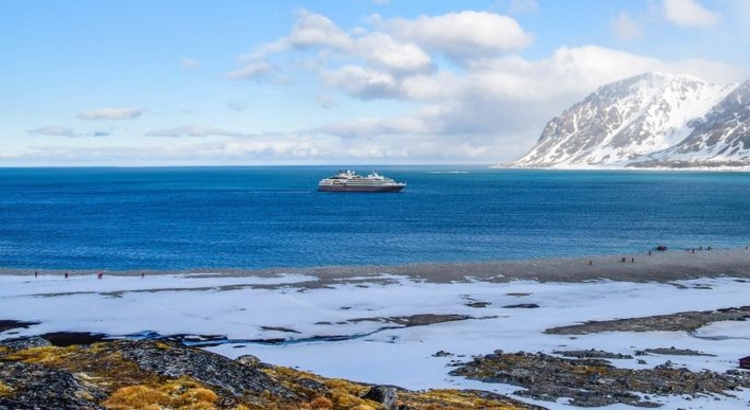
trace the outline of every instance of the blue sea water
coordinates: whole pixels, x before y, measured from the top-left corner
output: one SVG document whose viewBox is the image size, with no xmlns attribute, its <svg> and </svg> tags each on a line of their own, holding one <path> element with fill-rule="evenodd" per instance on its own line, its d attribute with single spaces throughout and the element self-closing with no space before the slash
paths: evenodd
<svg viewBox="0 0 750 410">
<path fill-rule="evenodd" d="M 377 167 L 379 172 L 409 185 L 399 194 L 317 193 L 317 181 L 338 171 L 335 167 L 0 168 L 0 268 L 107 269 L 111 270 L 156 269 L 307 267 L 327 265 L 389 265 L 422 262 L 479 261 L 643 252 L 661 243 L 674 248 L 703 246 L 736 247 L 750 243 L 750 174 L 739 173 L 498 170 L 476 167 Z"/>
</svg>

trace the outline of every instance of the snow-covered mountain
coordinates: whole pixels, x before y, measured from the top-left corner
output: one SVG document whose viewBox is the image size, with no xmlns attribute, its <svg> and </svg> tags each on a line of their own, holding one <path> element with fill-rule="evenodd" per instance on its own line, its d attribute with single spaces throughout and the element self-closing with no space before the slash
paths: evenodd
<svg viewBox="0 0 750 410">
<path fill-rule="evenodd" d="M 520 167 L 554 167 L 558 168 L 603 167 L 695 167 L 750 166 L 750 81 L 737 85 L 722 85 L 710 83 L 694 77 L 647 73 L 601 87 L 582 101 L 574 105 L 548 123 L 537 143 L 529 153 L 508 165 Z"/>
</svg>

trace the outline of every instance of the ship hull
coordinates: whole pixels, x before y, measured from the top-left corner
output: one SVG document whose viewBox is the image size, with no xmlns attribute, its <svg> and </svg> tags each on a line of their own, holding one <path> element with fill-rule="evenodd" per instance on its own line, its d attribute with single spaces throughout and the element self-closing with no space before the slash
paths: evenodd
<svg viewBox="0 0 750 410">
<path fill-rule="evenodd" d="M 375 193 L 382 193 L 389 192 L 393 193 L 401 191 L 404 187 L 404 185 L 378 186 L 357 186 L 335 185 L 323 185 L 319 187 L 318 191 L 329 192 L 352 192 Z"/>
</svg>

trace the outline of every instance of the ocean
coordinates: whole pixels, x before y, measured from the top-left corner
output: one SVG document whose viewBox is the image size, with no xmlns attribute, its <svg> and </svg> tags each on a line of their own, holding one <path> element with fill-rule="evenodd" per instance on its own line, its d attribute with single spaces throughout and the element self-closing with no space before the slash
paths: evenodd
<svg viewBox="0 0 750 410">
<path fill-rule="evenodd" d="M 133 270 L 142 269 L 165 270 L 334 266 L 338 265 L 393 265 L 436 262 L 463 262 L 644 252 L 661 244 L 674 248 L 704 247 L 727 248 L 750 245 L 750 173 L 713 172 L 579 171 L 515 170 L 451 166 L 375 167 L 377 172 L 408 184 L 400 194 L 317 193 L 317 182 L 340 169 L 335 166 L 304 167 L 45 168 L 0 168 L 0 268 Z M 353 167 L 363 174 L 373 168 Z"/>
</svg>

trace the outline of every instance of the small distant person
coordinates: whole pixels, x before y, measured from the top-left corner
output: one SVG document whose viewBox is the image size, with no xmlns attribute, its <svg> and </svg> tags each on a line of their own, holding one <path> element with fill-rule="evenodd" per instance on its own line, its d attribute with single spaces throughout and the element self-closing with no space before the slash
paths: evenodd
<svg viewBox="0 0 750 410">
<path fill-rule="evenodd" d="M 648 252 L 648 256 L 651 256 L 652 254 L 650 250 Z"/>
<path fill-rule="evenodd" d="M 35 274 L 35 278 L 39 277 L 38 276 L 38 272 L 36 271 L 33 273 Z"/>
<path fill-rule="evenodd" d="M 587 263 L 591 266 L 593 264 L 593 260 L 589 260 L 589 263 Z"/>
<path fill-rule="evenodd" d="M 69 278 L 69 273 L 67 272 L 64 273 L 64 278 L 67 279 Z"/>
<path fill-rule="evenodd" d="M 99 272 L 97 276 L 98 279 L 102 279 L 103 277 L 103 273 L 101 272 Z"/>
<path fill-rule="evenodd" d="M 145 273 L 143 272 L 141 272 L 141 278 L 144 278 L 145 277 Z"/>
<path fill-rule="evenodd" d="M 631 263 L 634 263 L 634 257 L 631 257 Z"/>
</svg>

